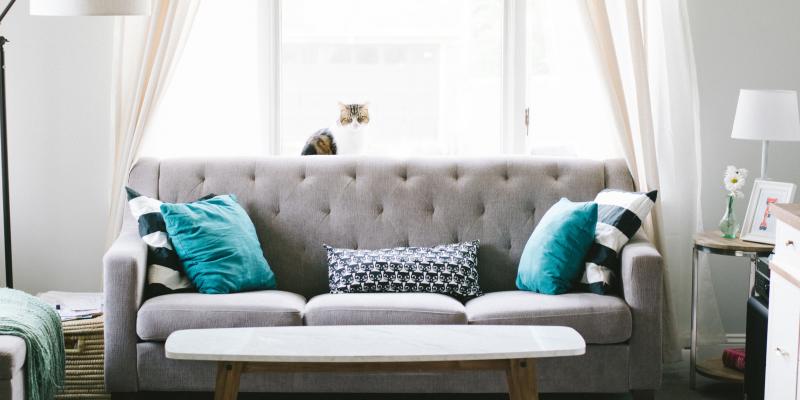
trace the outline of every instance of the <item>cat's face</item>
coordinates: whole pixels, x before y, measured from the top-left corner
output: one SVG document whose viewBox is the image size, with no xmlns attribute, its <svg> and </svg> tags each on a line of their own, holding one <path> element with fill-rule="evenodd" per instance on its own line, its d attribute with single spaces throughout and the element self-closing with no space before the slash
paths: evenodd
<svg viewBox="0 0 800 400">
<path fill-rule="evenodd" d="M 341 126 L 357 128 L 368 124 L 370 120 L 368 108 L 368 103 L 360 104 L 346 104 L 339 102 L 340 114 L 338 122 Z"/>
</svg>

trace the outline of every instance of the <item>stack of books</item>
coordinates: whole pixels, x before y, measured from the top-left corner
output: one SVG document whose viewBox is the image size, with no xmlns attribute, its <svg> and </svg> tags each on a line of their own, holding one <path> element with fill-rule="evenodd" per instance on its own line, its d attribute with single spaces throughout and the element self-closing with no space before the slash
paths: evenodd
<svg viewBox="0 0 800 400">
<path fill-rule="evenodd" d="M 724 366 L 740 371 L 745 371 L 745 348 L 729 348 L 724 350 L 722 358 Z"/>
</svg>

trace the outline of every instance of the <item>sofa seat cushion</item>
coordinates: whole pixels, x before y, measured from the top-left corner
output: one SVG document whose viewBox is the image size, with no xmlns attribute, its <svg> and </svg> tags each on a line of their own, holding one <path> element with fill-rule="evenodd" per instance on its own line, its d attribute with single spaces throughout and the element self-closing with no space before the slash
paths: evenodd
<svg viewBox="0 0 800 400">
<path fill-rule="evenodd" d="M 469 301 L 466 305 L 467 316 L 470 324 L 521 325 L 557 325 L 571 327 L 580 333 L 588 344 L 608 344 L 624 342 L 630 338 L 632 330 L 632 318 L 628 305 L 619 297 L 586 293 L 570 293 L 558 295 L 550 295 L 521 291 L 504 291 L 491 293 Z"/>
<path fill-rule="evenodd" d="M 188 329 L 243 327 L 290 326 L 302 325 L 302 315 L 305 304 L 305 298 L 297 294 L 283 291 L 269 290 L 228 294 L 180 293 L 160 296 L 147 300 L 141 307 L 137 316 L 137 334 L 144 341 L 164 341 L 174 331 Z"/>
<path fill-rule="evenodd" d="M 467 320 L 464 306 L 458 301 L 445 295 L 432 293 L 350 293 L 346 294 L 323 294 L 310 299 L 305 309 L 305 324 L 310 325 L 388 325 L 411 324 L 465 324 Z"/>
<path fill-rule="evenodd" d="M 20 337 L 7 335 L 0 335 L 0 380 L 10 380 L 18 370 L 22 368 L 25 362 L 26 354 L 26 345 L 24 340 Z"/>
</svg>

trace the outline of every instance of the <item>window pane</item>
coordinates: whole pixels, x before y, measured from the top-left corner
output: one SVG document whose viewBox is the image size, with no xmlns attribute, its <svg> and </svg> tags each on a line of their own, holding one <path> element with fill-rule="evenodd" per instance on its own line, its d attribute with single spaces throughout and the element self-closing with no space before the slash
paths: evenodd
<svg viewBox="0 0 800 400">
<path fill-rule="evenodd" d="M 502 152 L 502 78 L 503 0 L 293 0 L 282 2 L 281 105 L 281 153 L 298 154 L 309 135 L 317 130 L 334 124 L 338 116 L 337 102 L 352 103 L 370 102 L 370 121 L 367 133 L 370 154 L 416 155 L 425 154 L 482 154 Z"/>
<path fill-rule="evenodd" d="M 159 157 L 182 156 L 229 156 L 266 154 L 266 135 L 261 126 L 260 116 L 263 109 L 260 105 L 258 51 L 258 0 L 204 0 L 200 6 L 185 47 L 172 76 L 172 80 L 149 127 L 150 131 L 143 146 L 142 154 Z"/>
<path fill-rule="evenodd" d="M 527 33 L 527 93 L 530 110 L 530 124 L 527 142 L 529 153 L 537 154 L 599 158 L 619 157 L 618 142 L 615 124 L 603 75 L 593 45 L 588 20 L 582 0 L 527 0 L 526 8 L 528 16 Z"/>
</svg>

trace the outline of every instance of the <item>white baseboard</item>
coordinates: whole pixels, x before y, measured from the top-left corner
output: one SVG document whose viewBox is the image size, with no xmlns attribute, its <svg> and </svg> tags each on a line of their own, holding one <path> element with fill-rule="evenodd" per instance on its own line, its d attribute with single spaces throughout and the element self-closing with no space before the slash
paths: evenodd
<svg viewBox="0 0 800 400">
<path fill-rule="evenodd" d="M 743 344 L 745 343 L 746 335 L 743 333 L 733 333 L 729 334 L 726 334 L 726 339 L 728 344 Z"/>
</svg>

